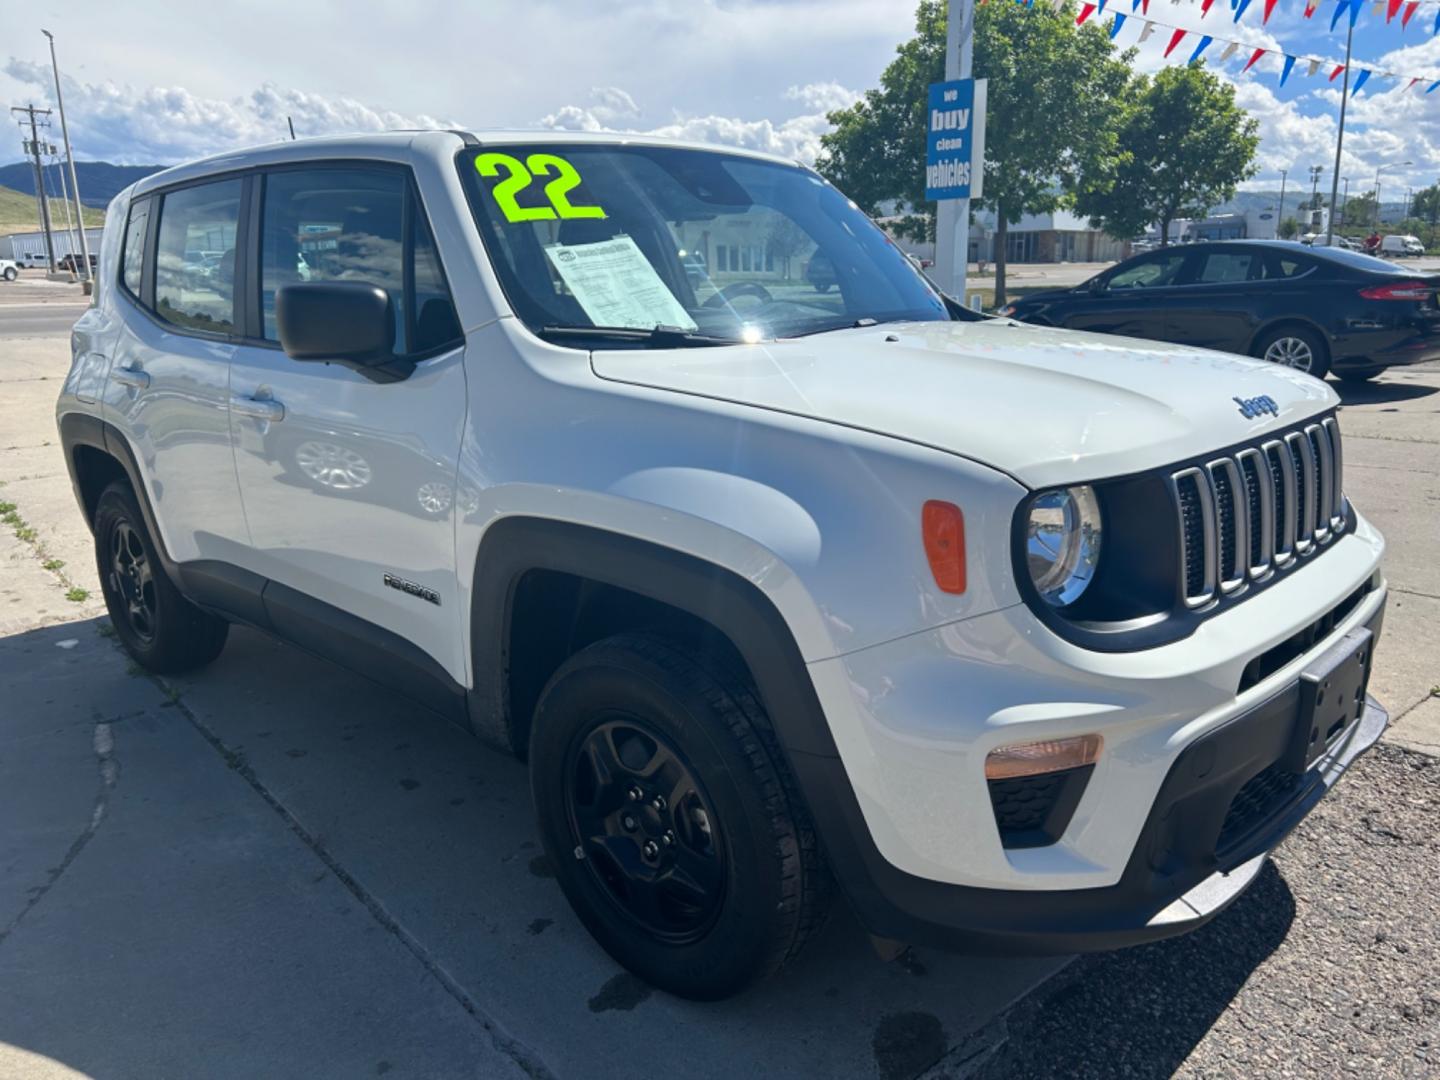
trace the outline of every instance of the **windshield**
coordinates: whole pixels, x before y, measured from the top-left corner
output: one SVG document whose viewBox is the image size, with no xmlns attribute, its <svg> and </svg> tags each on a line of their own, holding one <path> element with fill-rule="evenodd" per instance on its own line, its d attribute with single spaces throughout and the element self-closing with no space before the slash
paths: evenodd
<svg viewBox="0 0 1440 1080">
<path fill-rule="evenodd" d="M 461 155 L 460 167 L 481 232 L 511 307 L 533 332 L 552 340 L 588 347 L 587 337 L 624 345 L 728 344 L 802 335 L 875 322 L 949 319 L 943 300 L 883 232 L 840 193 L 808 169 L 719 152 L 648 146 L 529 144 L 487 147 Z"/>
</svg>

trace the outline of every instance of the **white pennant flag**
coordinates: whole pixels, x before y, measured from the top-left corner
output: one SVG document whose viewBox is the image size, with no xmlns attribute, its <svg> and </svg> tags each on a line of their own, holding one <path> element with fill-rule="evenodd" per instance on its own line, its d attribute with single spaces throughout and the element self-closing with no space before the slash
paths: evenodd
<svg viewBox="0 0 1440 1080">
<path fill-rule="evenodd" d="M 1306 73 L 1307 77 L 1313 77 L 1317 72 L 1320 66 L 1321 61 L 1317 59 L 1311 59 Z"/>
<path fill-rule="evenodd" d="M 1137 41 L 1136 44 L 1143 44 L 1153 35 L 1155 27 L 1154 22 L 1147 20 Z"/>
<path fill-rule="evenodd" d="M 1372 7 L 1372 16 L 1379 17 L 1384 14 L 1386 7 L 1385 0 L 1374 0 Z"/>
<path fill-rule="evenodd" d="M 1220 62 L 1224 62 L 1234 55 L 1240 46 L 1240 43 L 1235 41 L 1229 41 L 1219 58 Z"/>
</svg>

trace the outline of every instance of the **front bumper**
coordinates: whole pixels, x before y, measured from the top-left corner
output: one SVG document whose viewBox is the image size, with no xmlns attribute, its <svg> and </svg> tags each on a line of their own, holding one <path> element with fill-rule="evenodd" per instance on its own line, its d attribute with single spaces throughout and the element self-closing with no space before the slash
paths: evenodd
<svg viewBox="0 0 1440 1080">
<path fill-rule="evenodd" d="M 1105 888 L 1050 891 L 983 889 L 949 884 L 905 874 L 860 842 L 844 853 L 831 852 L 832 860 L 862 923 L 876 936 L 975 953 L 1054 955 L 1119 948 L 1182 934 L 1203 925 L 1236 899 L 1258 875 L 1267 854 L 1297 826 L 1360 756 L 1378 741 L 1388 723 L 1388 713 L 1368 696 L 1363 713 L 1307 772 L 1235 828 L 1236 797 L 1285 754 L 1294 725 L 1299 696 L 1299 682 L 1196 740 L 1177 757 L 1146 820 L 1139 840 L 1119 882 Z M 827 759 L 810 758 L 800 763 L 804 787 L 845 782 L 843 776 L 825 775 Z M 851 820 L 851 828 L 864 830 L 864 821 Z"/>
</svg>

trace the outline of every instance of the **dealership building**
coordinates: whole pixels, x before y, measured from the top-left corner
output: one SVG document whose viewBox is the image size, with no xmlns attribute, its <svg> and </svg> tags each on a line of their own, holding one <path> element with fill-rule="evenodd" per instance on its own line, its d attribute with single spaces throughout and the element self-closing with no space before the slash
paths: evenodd
<svg viewBox="0 0 1440 1080">
<path fill-rule="evenodd" d="M 0 258 L 12 260 L 24 266 L 42 266 L 46 264 L 46 246 L 44 233 L 38 230 L 0 235 Z M 55 257 L 57 261 L 73 251 L 78 242 L 76 233 L 62 226 L 51 229 L 55 248 Z M 85 229 L 86 242 L 92 256 L 98 255 L 103 229 L 95 227 Z"/>
</svg>

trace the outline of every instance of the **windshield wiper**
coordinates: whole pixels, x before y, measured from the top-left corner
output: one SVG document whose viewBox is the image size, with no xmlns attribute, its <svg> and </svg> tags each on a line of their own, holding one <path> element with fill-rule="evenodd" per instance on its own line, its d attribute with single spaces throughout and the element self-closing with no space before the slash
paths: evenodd
<svg viewBox="0 0 1440 1080">
<path fill-rule="evenodd" d="M 697 333 L 670 326 L 658 326 L 652 329 L 594 326 L 590 327 L 574 326 L 544 326 L 537 332 L 539 337 L 562 341 L 577 338 L 604 339 L 618 341 L 626 341 L 662 348 L 703 347 L 742 344 L 741 340 Z"/>
<path fill-rule="evenodd" d="M 862 317 L 849 322 L 824 325 L 817 328 L 783 336 L 787 338 L 801 338 L 848 329 L 868 328 L 884 323 L 908 321 L 900 318 L 879 319 L 872 317 Z"/>
</svg>

